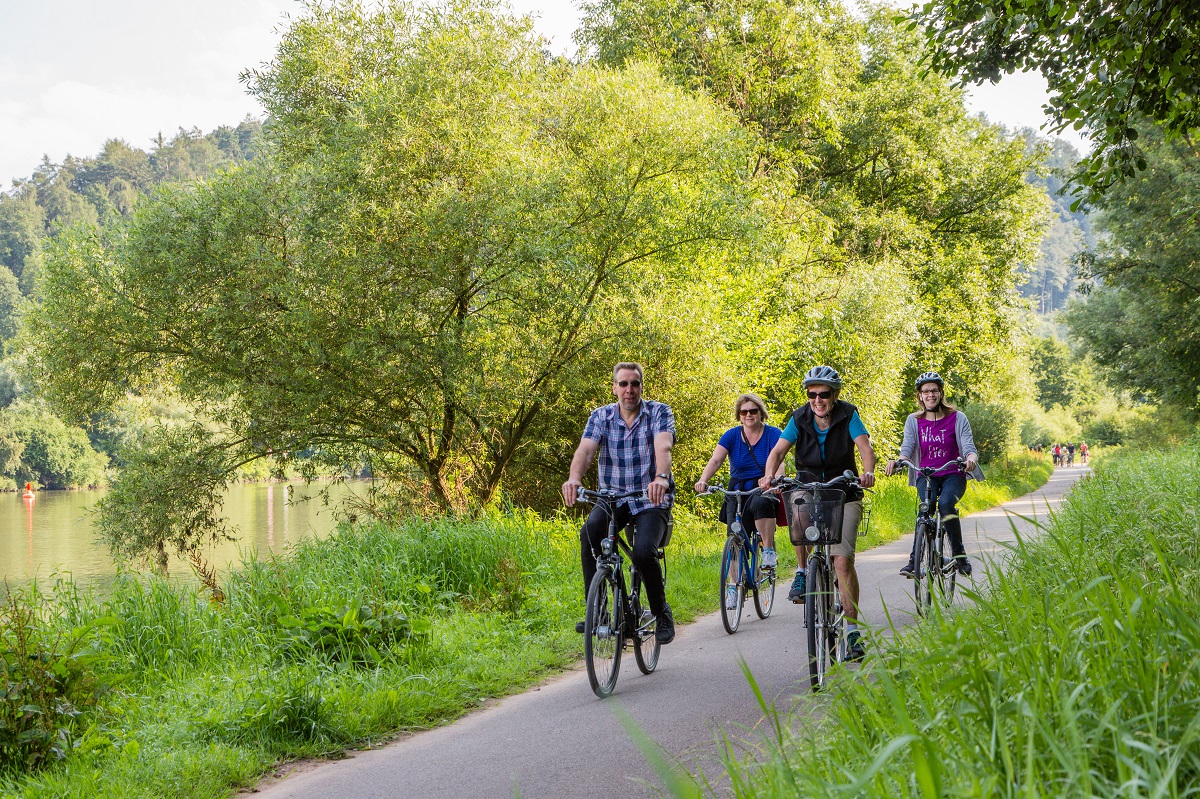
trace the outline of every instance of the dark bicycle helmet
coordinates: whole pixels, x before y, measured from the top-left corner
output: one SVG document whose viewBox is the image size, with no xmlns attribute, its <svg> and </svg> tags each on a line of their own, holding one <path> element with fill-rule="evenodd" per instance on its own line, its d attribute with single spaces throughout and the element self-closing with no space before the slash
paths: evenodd
<svg viewBox="0 0 1200 799">
<path fill-rule="evenodd" d="M 940 389 L 944 389 L 944 380 L 936 371 L 927 371 L 916 377 L 915 386 L 918 392 L 923 384 L 932 382 L 937 384 Z"/>
<path fill-rule="evenodd" d="M 803 386 L 805 388 L 812 384 L 824 384 L 836 389 L 842 387 L 842 380 L 838 372 L 831 367 L 824 365 L 811 368 L 804 377 Z"/>
</svg>

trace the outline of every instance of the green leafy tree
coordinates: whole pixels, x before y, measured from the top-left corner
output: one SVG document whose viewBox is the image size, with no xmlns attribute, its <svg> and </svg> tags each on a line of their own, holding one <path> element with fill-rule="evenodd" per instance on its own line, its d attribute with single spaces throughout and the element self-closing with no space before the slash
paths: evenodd
<svg viewBox="0 0 1200 799">
<path fill-rule="evenodd" d="M 1046 206 L 1023 176 L 1034 167 L 1021 142 L 967 115 L 960 92 L 943 80 L 923 75 L 921 38 L 900 28 L 888 13 L 876 11 L 858 24 L 837 4 L 745 0 L 721 5 L 662 0 L 644 4 L 612 0 L 586 2 L 579 40 L 589 58 L 610 66 L 653 57 L 680 86 L 703 90 L 724 104 L 757 139 L 757 168 L 774 180 L 772 244 L 761 254 L 760 273 L 751 290 L 727 295 L 728 307 L 747 309 L 744 328 L 732 333 L 731 350 L 744 353 L 742 373 L 780 409 L 799 402 L 798 376 L 816 361 L 828 361 L 862 381 L 857 399 L 885 435 L 896 427 L 894 397 L 907 393 L 905 375 L 940 366 L 967 393 L 988 394 L 995 375 L 1011 373 L 1020 305 L 1016 289 L 1019 265 L 1033 261 Z"/>
<path fill-rule="evenodd" d="M 618 71 L 547 63 L 527 24 L 474 5 L 419 9 L 398 3 L 373 12 L 344 3 L 314 10 L 286 33 L 274 64 L 249 80 L 273 118 L 266 157 L 187 189 L 166 189 L 138 207 L 129 228 L 66 236 L 48 265 L 46 298 L 27 327 L 42 339 L 28 354 L 40 385 L 76 415 L 110 407 L 127 392 L 170 376 L 184 397 L 221 427 L 221 453 L 204 456 L 223 473 L 251 458 L 310 450 L 331 461 L 367 450 L 376 473 L 402 475 L 416 466 L 442 506 L 490 499 L 531 435 L 569 406 L 579 425 L 580 396 L 594 396 L 598 376 L 588 354 L 647 349 L 627 336 L 633 296 L 693 283 L 695 263 L 720 263 L 724 244 L 754 234 L 747 140 L 731 117 L 710 103 L 669 85 L 645 63 Z M 213 494 L 203 487 L 188 497 L 199 507 L 210 507 Z M 164 503 L 185 506 L 178 493 Z"/>
<path fill-rule="evenodd" d="M 14 337 L 18 328 L 19 318 L 24 302 L 17 279 L 12 273 L 4 269 L 0 269 L 0 343 L 6 342 Z"/>
<path fill-rule="evenodd" d="M 1037 69 L 1046 78 L 1050 95 L 1046 108 L 1054 121 L 1050 130 L 1057 133 L 1069 127 L 1086 132 L 1094 144 L 1093 152 L 1082 161 L 1077 181 L 1094 198 L 1116 182 L 1145 167 L 1147 161 L 1139 145 L 1139 131 L 1132 121 L 1140 116 L 1162 123 L 1168 134 L 1188 140 L 1200 126 L 1200 67 L 1192 54 L 1200 44 L 1200 6 L 1188 0 L 933 0 L 918 7 L 913 17 L 922 26 L 933 49 L 929 61 L 935 70 L 971 82 L 998 81 L 1002 73 Z"/>
<path fill-rule="evenodd" d="M 98 487 L 104 483 L 107 458 L 91 448 L 87 435 L 81 428 L 69 426 L 48 411 L 34 404 L 18 403 L 0 411 L 0 439 L 7 438 L 19 443 L 19 447 L 7 447 L 11 455 L 5 474 L 19 485 L 29 481 L 51 489 Z"/>
<path fill-rule="evenodd" d="M 1170 141 L 1160 130 L 1146 125 L 1141 138 L 1149 157 L 1146 169 L 1113 188 L 1096 202 L 1099 228 L 1106 234 L 1100 246 L 1089 254 L 1084 265 L 1092 286 L 1089 295 L 1070 305 L 1066 317 L 1072 336 L 1113 376 L 1117 386 L 1131 390 L 1138 396 L 1156 398 L 1187 408 L 1196 407 L 1200 383 L 1200 236 L 1197 232 L 1195 209 L 1200 198 L 1200 157 L 1180 140 Z"/>
<path fill-rule="evenodd" d="M 45 212 L 37 203 L 36 188 L 26 187 L 12 195 L 0 194 L 0 262 L 22 283 L 36 274 L 41 257 L 45 225 Z"/>
</svg>

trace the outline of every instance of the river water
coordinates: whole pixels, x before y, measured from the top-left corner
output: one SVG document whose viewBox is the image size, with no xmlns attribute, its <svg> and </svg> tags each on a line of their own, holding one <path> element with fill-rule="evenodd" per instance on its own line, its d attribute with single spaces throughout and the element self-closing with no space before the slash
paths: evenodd
<svg viewBox="0 0 1200 799">
<path fill-rule="evenodd" d="M 0 493 L 0 576 L 11 584 L 37 579 L 43 585 L 51 583 L 54 573 L 69 572 L 80 586 L 102 588 L 116 575 L 117 567 L 104 544 L 98 541 L 90 524 L 89 511 L 105 493 L 101 491 L 44 491 L 31 500 L 23 499 L 20 493 Z M 222 574 L 241 561 L 241 554 L 252 549 L 261 557 L 282 552 L 301 539 L 325 536 L 335 528 L 340 517 L 339 508 L 347 497 L 366 494 L 366 481 L 340 484 L 238 484 L 229 488 L 221 513 L 237 531 L 237 542 L 222 542 L 206 547 L 204 557 Z M 173 575 L 194 581 L 190 566 L 173 557 L 168 570 Z M 327 487 L 330 496 L 328 505 L 318 494 Z"/>
</svg>

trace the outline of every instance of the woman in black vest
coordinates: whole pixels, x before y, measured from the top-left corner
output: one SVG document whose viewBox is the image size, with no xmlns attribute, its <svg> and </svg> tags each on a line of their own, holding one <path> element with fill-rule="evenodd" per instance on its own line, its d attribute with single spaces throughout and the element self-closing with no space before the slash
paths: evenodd
<svg viewBox="0 0 1200 799">
<path fill-rule="evenodd" d="M 767 475 L 775 474 L 792 446 L 796 446 L 795 460 L 798 480 L 827 482 L 849 470 L 858 476 L 862 486 L 868 488 L 874 484 L 875 456 L 868 433 L 854 405 L 838 399 L 843 381 L 837 371 L 828 366 L 817 366 L 807 371 L 804 382 L 808 403 L 794 412 L 779 441 L 770 453 L 765 471 Z M 854 561 L 858 527 L 863 514 L 861 490 L 849 491 L 843 513 L 842 542 L 829 548 L 838 577 L 847 623 L 849 659 L 860 660 L 864 655 L 857 624 L 860 591 Z M 803 601 L 804 581 L 803 563 L 795 578 L 789 597 L 793 602 Z M 856 448 L 861 458 L 864 470 L 860 475 L 855 459 Z M 770 478 L 764 478 L 761 484 L 768 488 Z"/>
</svg>

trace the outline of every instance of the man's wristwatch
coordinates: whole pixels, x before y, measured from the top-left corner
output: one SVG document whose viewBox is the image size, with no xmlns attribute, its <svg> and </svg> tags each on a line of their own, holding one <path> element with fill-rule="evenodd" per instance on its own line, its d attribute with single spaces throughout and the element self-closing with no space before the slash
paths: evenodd
<svg viewBox="0 0 1200 799">
<path fill-rule="evenodd" d="M 655 478 L 662 478 L 670 481 L 671 477 L 669 473 L 658 473 Z"/>
</svg>

